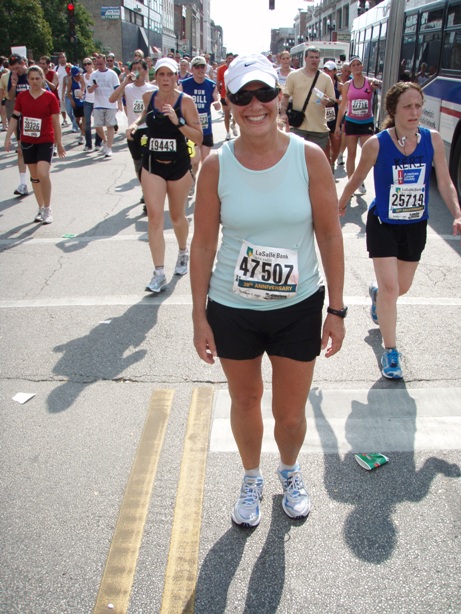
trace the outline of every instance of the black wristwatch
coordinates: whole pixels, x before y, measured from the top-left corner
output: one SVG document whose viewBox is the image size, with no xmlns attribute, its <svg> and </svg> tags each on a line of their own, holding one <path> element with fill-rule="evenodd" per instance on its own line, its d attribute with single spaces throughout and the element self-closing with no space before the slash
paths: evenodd
<svg viewBox="0 0 461 614">
<path fill-rule="evenodd" d="M 339 317 L 344 319 L 347 315 L 348 311 L 348 307 L 346 306 L 339 310 L 338 310 L 327 307 L 327 313 L 338 316 Z"/>
<path fill-rule="evenodd" d="M 180 127 L 180 128 L 186 125 L 186 121 L 183 117 L 179 117 L 181 118 L 178 118 L 178 127 Z"/>
</svg>

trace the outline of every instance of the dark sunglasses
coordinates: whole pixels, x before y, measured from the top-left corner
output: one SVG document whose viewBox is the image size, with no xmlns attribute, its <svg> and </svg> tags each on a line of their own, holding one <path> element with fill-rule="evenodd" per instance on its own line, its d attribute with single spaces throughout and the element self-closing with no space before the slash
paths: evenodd
<svg viewBox="0 0 461 614">
<path fill-rule="evenodd" d="M 269 87 L 265 87 L 253 91 L 247 90 L 242 90 L 235 94 L 229 92 L 227 96 L 230 102 L 238 106 L 245 106 L 249 104 L 255 95 L 256 99 L 263 103 L 269 102 L 275 99 L 278 95 L 281 90 L 276 87 L 273 88 Z"/>
<path fill-rule="evenodd" d="M 83 65 L 85 66 L 92 65 L 92 62 L 84 62 Z"/>
</svg>

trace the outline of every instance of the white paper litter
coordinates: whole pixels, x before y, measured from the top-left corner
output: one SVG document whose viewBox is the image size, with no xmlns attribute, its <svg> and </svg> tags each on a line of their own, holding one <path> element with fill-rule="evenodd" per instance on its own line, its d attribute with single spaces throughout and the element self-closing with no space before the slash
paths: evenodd
<svg viewBox="0 0 461 614">
<path fill-rule="evenodd" d="M 21 404 L 25 403 L 36 395 L 36 393 L 27 393 L 19 392 L 11 399 Z"/>
</svg>

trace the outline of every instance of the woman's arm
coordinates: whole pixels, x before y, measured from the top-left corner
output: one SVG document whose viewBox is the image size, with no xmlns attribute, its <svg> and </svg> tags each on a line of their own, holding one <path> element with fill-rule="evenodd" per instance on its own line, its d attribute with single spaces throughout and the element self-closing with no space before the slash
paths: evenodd
<svg viewBox="0 0 461 614">
<path fill-rule="evenodd" d="M 326 157 L 323 152 L 307 144 L 305 150 L 307 168 L 309 176 L 309 194 L 312 208 L 314 229 L 315 235 L 319 249 L 326 280 L 328 292 L 328 305 L 332 308 L 340 311 L 344 306 L 343 298 L 344 278 L 344 261 L 343 240 L 337 212 L 338 207 L 335 183 Z M 340 350 L 345 334 L 344 320 L 336 315 L 327 314 L 323 327 L 321 349 L 326 350 L 326 357 L 331 357 Z M 331 343 L 327 349 L 329 339 Z"/>
<path fill-rule="evenodd" d="M 65 157 L 66 153 L 62 143 L 61 119 L 60 113 L 52 114 L 52 122 L 54 134 L 55 144 L 56 142 L 59 157 L 61 158 Z"/>
<path fill-rule="evenodd" d="M 435 130 L 431 130 L 431 137 L 434 150 L 434 164 L 436 173 L 438 190 L 444 202 L 454 218 L 453 225 L 453 235 L 461 234 L 461 211 L 458 200 L 456 189 L 451 179 L 444 153 L 444 147 L 442 139 L 439 133 Z"/>
<path fill-rule="evenodd" d="M 192 141 L 197 145 L 201 144 L 203 140 L 203 131 L 200 122 L 198 111 L 193 98 L 188 95 L 184 94 L 183 95 L 181 106 L 181 111 L 183 116 L 186 121 L 186 125 L 183 126 L 179 125 L 180 132 L 188 139 Z"/>
<path fill-rule="evenodd" d="M 348 95 L 349 83 L 351 82 L 347 82 L 343 85 L 341 95 L 341 101 L 338 110 L 338 114 L 336 124 L 335 132 L 339 134 L 340 130 L 342 121 L 346 113 L 348 98 L 347 100 Z"/>
<path fill-rule="evenodd" d="M 345 215 L 347 205 L 350 199 L 357 189 L 365 180 L 369 172 L 376 162 L 379 151 L 379 142 L 378 137 L 374 136 L 366 141 L 362 149 L 359 163 L 354 173 L 347 183 L 339 200 L 339 214 L 341 217 Z"/>
<path fill-rule="evenodd" d="M 5 138 L 4 147 L 5 145 L 5 149 L 8 153 L 10 151 L 11 143 L 11 138 L 14 132 L 15 134 L 16 132 L 17 127 L 18 123 L 18 120 L 13 116 L 17 114 L 16 108 L 13 115 L 10 119 L 8 126 L 7 132 Z"/>
<path fill-rule="evenodd" d="M 190 262 L 190 277 L 192 293 L 193 309 L 192 314 L 194 329 L 194 345 L 200 358 L 210 364 L 214 364 L 214 359 L 217 355 L 213 334 L 207 320 L 206 307 L 209 285 L 217 249 L 220 223 L 220 203 L 217 190 L 219 175 L 219 161 L 216 153 L 212 151 L 203 163 L 197 182 L 196 200 L 194 218 L 194 233 L 191 245 Z"/>
</svg>

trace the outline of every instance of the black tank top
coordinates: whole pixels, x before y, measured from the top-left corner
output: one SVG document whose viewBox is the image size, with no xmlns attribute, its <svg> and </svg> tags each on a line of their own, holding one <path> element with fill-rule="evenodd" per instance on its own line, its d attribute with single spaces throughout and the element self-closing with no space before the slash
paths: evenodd
<svg viewBox="0 0 461 614">
<path fill-rule="evenodd" d="M 154 100 L 159 90 L 153 91 L 153 93 L 147 109 L 146 120 L 148 131 L 148 143 L 147 145 L 148 153 L 158 160 L 165 161 L 176 160 L 185 156 L 189 156 L 186 137 L 180 132 L 179 127 L 174 125 L 168 117 L 155 108 L 154 104 Z M 184 93 L 180 93 L 174 107 L 178 119 L 182 117 L 181 108 L 181 101 Z"/>
</svg>

